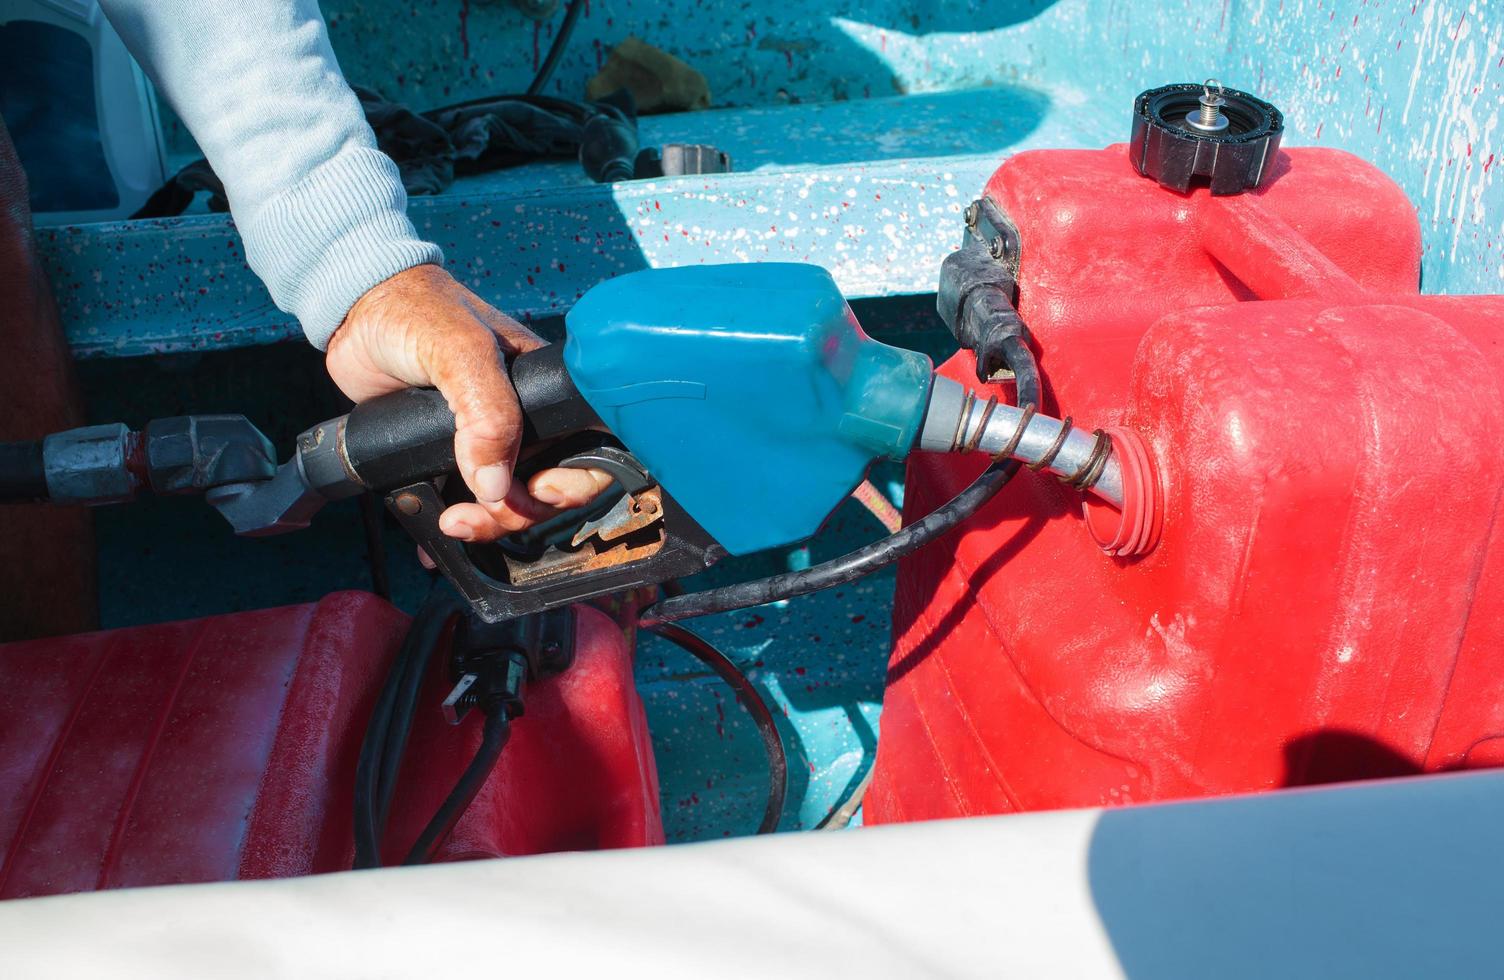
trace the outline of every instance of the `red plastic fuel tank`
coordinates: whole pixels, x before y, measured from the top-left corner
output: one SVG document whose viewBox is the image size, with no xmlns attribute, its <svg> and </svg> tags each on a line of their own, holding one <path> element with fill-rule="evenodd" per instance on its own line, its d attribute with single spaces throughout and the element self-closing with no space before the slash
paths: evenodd
<svg viewBox="0 0 1504 980">
<path fill-rule="evenodd" d="M 664 840 L 655 763 L 643 704 L 634 683 L 631 648 L 617 622 L 593 607 L 577 606 L 575 661 L 566 671 L 528 686 L 522 716 L 515 721 L 499 764 L 438 853 L 438 861 L 662 844 Z M 419 703 L 431 707 L 414 722 L 382 851 L 385 863 L 398 865 L 459 778 L 481 741 L 482 715 L 473 711 L 457 728 L 446 724 L 437 708 L 454 681 L 440 661 L 430 671 Z"/>
<path fill-rule="evenodd" d="M 349 868 L 353 857 L 351 804 L 355 764 L 368 715 L 409 622 L 404 614 L 368 593 L 336 593 L 314 604 L 0 646 L 0 898 L 155 884 L 301 875 Z M 604 613 L 578 608 L 576 661 L 569 672 L 533 685 L 497 771 L 454 831 L 446 858 L 661 843 L 656 773 L 640 702 L 632 682 L 630 645 Z M 468 759 L 474 720 L 452 730 L 438 717 L 439 696 L 423 702 L 393 805 L 392 835 L 427 820 Z"/>
<path fill-rule="evenodd" d="M 1498 542 L 1504 474 L 1504 297 L 1419 296 L 1420 236 L 1412 205 L 1387 177 L 1351 155 L 1323 149 L 1287 150 L 1264 189 L 1234 198 L 1174 194 L 1135 174 L 1121 146 L 1099 151 L 1041 151 L 1010 158 L 985 189 L 1020 230 L 1019 306 L 1039 356 L 1048 410 L 1089 426 L 1123 425 L 1143 438 L 1157 473 L 1162 538 L 1151 553 L 1131 559 L 1106 556 L 1085 527 L 1079 495 L 1027 471 L 954 536 L 900 563 L 894 637 L 876 770 L 864 813 L 870 822 L 1122 803 L 1504 763 L 1504 549 Z M 906 509 L 911 519 L 943 503 L 976 476 L 986 460 L 918 454 L 909 463 Z M 948 376 L 974 382 L 972 358 L 963 354 L 944 366 Z"/>
</svg>

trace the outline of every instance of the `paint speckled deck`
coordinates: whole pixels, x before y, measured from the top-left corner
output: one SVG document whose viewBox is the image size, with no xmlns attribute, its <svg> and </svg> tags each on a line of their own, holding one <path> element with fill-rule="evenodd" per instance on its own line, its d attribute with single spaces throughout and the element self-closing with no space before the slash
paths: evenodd
<svg viewBox="0 0 1504 980">
<path fill-rule="evenodd" d="M 1204 3 L 1038 2 L 874 3 L 858 17 L 803 0 L 767 12 L 703 2 L 648 4 L 593 0 L 553 84 L 557 92 L 578 93 L 611 43 L 633 33 L 684 57 L 707 75 L 721 111 L 645 119 L 644 142 L 704 141 L 731 151 L 738 174 L 592 187 L 570 162 L 548 163 L 462 181 L 444 195 L 411 201 L 419 229 L 441 243 L 456 274 L 501 308 L 528 318 L 560 312 L 595 281 L 635 268 L 703 262 L 796 259 L 826 265 L 854 298 L 930 291 L 939 261 L 958 242 L 958 211 L 1004 155 L 1027 148 L 1100 145 L 1126 138 L 1132 96 L 1153 84 L 1211 76 L 1269 98 L 1287 114 L 1288 142 L 1344 147 L 1381 165 L 1414 199 L 1425 234 L 1427 292 L 1498 290 L 1504 281 L 1504 187 L 1498 180 L 1504 88 L 1504 19 L 1486 3 L 1435 2 L 1389 5 L 1318 0 L 1224 0 Z M 296 326 L 274 308 L 247 266 L 232 226 L 224 216 L 190 216 L 174 220 L 42 229 L 39 240 L 74 347 L 81 356 L 120 356 L 241 346 L 296 337 Z M 337 51 L 350 78 L 420 107 L 524 86 L 550 34 L 505 4 L 330 0 L 325 5 Z"/>
</svg>

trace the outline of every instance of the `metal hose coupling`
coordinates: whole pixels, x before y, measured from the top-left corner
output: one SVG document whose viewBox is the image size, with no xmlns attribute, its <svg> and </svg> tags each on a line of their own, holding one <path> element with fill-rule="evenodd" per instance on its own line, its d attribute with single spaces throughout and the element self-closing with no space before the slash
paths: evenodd
<svg viewBox="0 0 1504 980">
<path fill-rule="evenodd" d="M 1158 544 L 1162 523 L 1157 477 L 1146 445 L 1136 432 L 1116 426 L 1089 432 L 1076 427 L 1070 418 L 1058 419 L 1038 414 L 1032 406 L 1021 408 L 999 402 L 996 397 L 982 398 L 961 383 L 936 375 L 930 402 L 916 448 L 930 452 L 985 453 L 996 459 L 1016 459 L 1035 472 L 1049 472 L 1069 487 L 1084 492 L 1083 513 L 1095 541 L 1109 554 L 1123 558 L 1146 554 Z"/>
</svg>

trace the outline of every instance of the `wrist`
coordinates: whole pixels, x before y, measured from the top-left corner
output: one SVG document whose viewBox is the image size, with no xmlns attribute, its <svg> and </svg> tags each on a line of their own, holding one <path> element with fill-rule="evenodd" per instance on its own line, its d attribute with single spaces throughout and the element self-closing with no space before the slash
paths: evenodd
<svg viewBox="0 0 1504 980">
<path fill-rule="evenodd" d="M 402 269 L 372 285 L 353 302 L 340 325 L 340 330 L 351 321 L 360 321 L 379 314 L 393 305 L 413 301 L 422 294 L 455 286 L 454 278 L 437 263 L 425 262 Z"/>
</svg>

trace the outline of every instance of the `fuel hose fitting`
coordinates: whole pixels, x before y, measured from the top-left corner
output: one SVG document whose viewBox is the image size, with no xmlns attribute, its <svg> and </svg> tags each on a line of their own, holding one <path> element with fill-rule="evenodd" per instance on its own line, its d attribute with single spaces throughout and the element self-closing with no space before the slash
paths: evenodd
<svg viewBox="0 0 1504 980">
<path fill-rule="evenodd" d="M 949 453 L 981 452 L 999 460 L 1017 460 L 1032 470 L 1053 474 L 1063 483 L 1086 494 L 1082 509 L 1090 531 L 1105 553 L 1125 558 L 1147 554 L 1157 544 L 1162 526 L 1157 480 L 1152 461 L 1141 437 L 1130 429 L 1115 427 L 1088 432 L 1075 426 L 1071 418 L 1057 419 L 1039 414 L 1032 406 L 1018 407 L 998 402 L 995 396 L 983 399 L 965 385 L 938 375 L 933 382 L 931 398 L 916 447 L 925 451 Z"/>
</svg>

